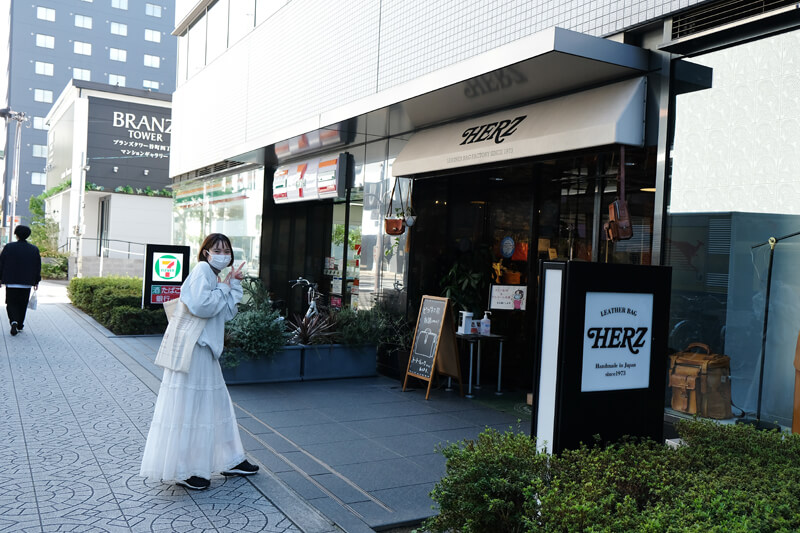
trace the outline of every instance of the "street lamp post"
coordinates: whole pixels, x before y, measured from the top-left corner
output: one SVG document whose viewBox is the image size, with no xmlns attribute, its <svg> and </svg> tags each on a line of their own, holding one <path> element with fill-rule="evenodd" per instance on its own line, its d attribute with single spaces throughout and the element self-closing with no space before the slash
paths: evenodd
<svg viewBox="0 0 800 533">
<path fill-rule="evenodd" d="M 8 198 L 10 213 L 9 232 L 8 237 L 10 241 L 14 231 L 19 183 L 20 161 L 21 139 L 21 130 L 22 124 L 28 120 L 25 113 L 12 111 L 10 108 L 0 109 L 0 117 L 6 120 L 16 120 L 14 162 L 14 169 L 11 190 Z"/>
</svg>

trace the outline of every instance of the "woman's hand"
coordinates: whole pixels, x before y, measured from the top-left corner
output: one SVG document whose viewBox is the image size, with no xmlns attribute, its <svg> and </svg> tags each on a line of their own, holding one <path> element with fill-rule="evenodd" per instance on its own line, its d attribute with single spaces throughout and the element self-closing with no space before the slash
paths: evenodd
<svg viewBox="0 0 800 533">
<path fill-rule="evenodd" d="M 230 287 L 230 282 L 232 277 L 236 279 L 241 281 L 244 277 L 245 273 L 241 270 L 246 262 L 242 262 L 237 269 L 232 269 L 228 272 L 226 276 L 221 282 L 229 285 Z"/>
</svg>

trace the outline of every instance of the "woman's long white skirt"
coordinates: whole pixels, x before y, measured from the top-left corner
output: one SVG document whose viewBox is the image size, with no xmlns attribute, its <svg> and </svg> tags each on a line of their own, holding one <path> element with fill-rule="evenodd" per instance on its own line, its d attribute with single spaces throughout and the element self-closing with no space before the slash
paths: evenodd
<svg viewBox="0 0 800 533">
<path fill-rule="evenodd" d="M 171 482 L 184 480 L 194 476 L 210 479 L 212 473 L 229 469 L 246 460 L 233 407 L 219 364 L 208 347 L 196 345 L 193 352 L 189 373 L 175 372 L 165 368 L 155 407 L 154 414 L 144 451 L 140 475 L 148 478 Z"/>
</svg>

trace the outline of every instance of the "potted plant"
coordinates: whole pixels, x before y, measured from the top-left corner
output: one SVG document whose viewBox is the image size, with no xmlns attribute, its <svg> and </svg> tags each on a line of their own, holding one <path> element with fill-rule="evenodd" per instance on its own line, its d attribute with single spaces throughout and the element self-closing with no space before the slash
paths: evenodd
<svg viewBox="0 0 800 533">
<path fill-rule="evenodd" d="M 247 277 L 242 284 L 244 295 L 236 316 L 225 325 L 225 346 L 221 359 L 221 365 L 227 383 L 232 384 L 259 382 L 300 380 L 300 363 L 301 362 L 297 348 L 287 347 L 289 336 L 283 319 L 277 310 L 273 310 L 269 292 L 260 279 Z"/>
<path fill-rule="evenodd" d="M 374 310 L 356 310 L 349 307 L 330 313 L 330 333 L 319 339 L 331 343 L 324 345 L 317 343 L 306 347 L 304 359 L 303 380 L 374 376 L 376 372 L 376 348 L 380 318 Z"/>
</svg>

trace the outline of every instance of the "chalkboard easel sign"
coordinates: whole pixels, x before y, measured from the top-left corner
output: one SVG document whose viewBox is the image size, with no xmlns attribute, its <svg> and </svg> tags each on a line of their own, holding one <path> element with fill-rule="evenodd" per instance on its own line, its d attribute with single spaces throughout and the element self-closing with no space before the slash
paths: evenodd
<svg viewBox="0 0 800 533">
<path fill-rule="evenodd" d="M 462 396 L 463 389 L 455 337 L 455 328 L 449 299 L 445 298 L 425 295 L 422 299 L 415 330 L 413 343 L 403 387 L 404 392 L 410 375 L 428 382 L 426 401 L 429 397 L 431 385 L 435 370 L 441 374 L 457 378 Z"/>
</svg>

